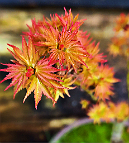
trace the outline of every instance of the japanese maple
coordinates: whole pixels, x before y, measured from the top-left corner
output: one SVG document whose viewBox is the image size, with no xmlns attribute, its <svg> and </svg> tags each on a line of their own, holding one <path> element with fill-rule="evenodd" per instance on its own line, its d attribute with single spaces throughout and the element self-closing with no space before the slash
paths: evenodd
<svg viewBox="0 0 129 143">
<path fill-rule="evenodd" d="M 22 50 L 15 46 L 10 44 L 8 44 L 13 50 L 7 49 L 11 53 L 15 60 L 11 60 L 12 63 L 8 64 L 2 64 L 8 67 L 4 69 L 0 69 L 0 71 L 9 73 L 6 76 L 0 83 L 4 82 L 5 80 L 12 79 L 11 83 L 7 86 L 6 90 L 14 85 L 14 93 L 13 98 L 21 90 L 25 88 L 26 90 L 26 95 L 22 102 L 25 102 L 26 98 L 34 91 L 35 105 L 36 110 L 38 104 L 41 99 L 42 95 L 44 95 L 52 100 L 54 106 L 57 101 L 60 97 L 64 98 L 64 94 L 70 97 L 68 90 L 72 90 L 77 87 L 75 85 L 79 86 L 90 95 L 93 101 L 94 99 L 95 105 L 91 106 L 91 102 L 84 99 L 80 101 L 83 109 L 88 109 L 88 116 L 95 120 L 93 121 L 99 123 L 101 118 L 108 121 L 113 118 L 120 122 L 125 119 L 128 115 L 128 106 L 126 102 L 121 102 L 116 105 L 110 101 L 110 96 L 114 95 L 113 88 L 113 84 L 121 80 L 114 78 L 114 70 L 107 65 L 107 61 L 102 53 L 100 53 L 99 47 L 99 43 L 95 44 L 95 41 L 92 42 L 92 38 L 90 38 L 90 34 L 85 31 L 80 30 L 80 26 L 84 23 L 85 19 L 78 20 L 79 13 L 74 17 L 70 9 L 68 13 L 64 7 L 65 14 L 60 16 L 56 13 L 57 14 L 50 15 L 50 19 L 43 16 L 42 20 L 33 19 L 31 26 L 27 25 L 30 31 L 26 32 L 23 32 L 22 41 Z M 117 21 L 116 20 L 117 25 L 114 29 L 116 33 L 112 39 L 112 43 L 109 48 L 110 53 L 115 56 L 120 55 L 124 56 L 127 60 L 127 66 L 128 72 L 127 77 L 128 95 L 129 93 L 129 15 L 121 14 Z M 24 37 L 28 38 L 28 45 L 27 43 Z"/>
<path fill-rule="evenodd" d="M 113 91 L 113 83 L 120 81 L 114 77 L 114 73 L 113 68 L 111 68 L 107 65 L 105 57 L 102 53 L 99 53 L 99 43 L 95 44 L 95 41 L 92 42 L 92 39 L 88 33 L 80 30 L 80 26 L 84 23 L 85 19 L 77 20 L 79 15 L 73 16 L 70 8 L 68 13 L 64 7 L 65 15 L 58 16 L 58 14 L 50 15 L 50 19 L 43 17 L 43 20 L 36 21 L 34 18 L 32 21 L 32 25 L 28 26 L 29 30 L 28 32 L 23 32 L 24 36 L 22 36 L 22 50 L 13 45 L 8 44 L 13 50 L 8 49 L 8 50 L 16 60 L 10 60 L 14 63 L 10 64 L 2 64 L 8 67 L 4 69 L 0 69 L 0 71 L 9 72 L 9 73 L 1 82 L 1 83 L 8 79 L 12 79 L 12 81 L 8 87 L 5 90 L 14 85 L 14 97 L 18 92 L 24 88 L 27 90 L 25 97 L 22 102 L 25 102 L 26 98 L 34 91 L 35 105 L 36 110 L 38 104 L 41 99 L 42 95 L 44 95 L 52 100 L 53 105 L 57 102 L 60 96 L 64 99 L 64 94 L 70 97 L 68 90 L 72 90 L 77 87 L 72 85 L 74 84 L 81 87 L 84 90 L 96 101 L 104 101 L 109 98 L 109 96 L 114 94 Z M 86 103 L 82 101 L 83 108 L 87 106 L 89 102 Z M 24 37 L 28 38 L 28 45 L 27 43 Z"/>
<path fill-rule="evenodd" d="M 0 71 L 9 72 L 9 73 L 1 82 L 1 83 L 8 79 L 12 79 L 12 81 L 8 87 L 5 90 L 14 85 L 14 98 L 17 92 L 26 87 L 27 92 L 23 101 L 24 102 L 27 97 L 34 91 L 35 105 L 36 110 L 38 104 L 41 99 L 42 94 L 46 95 L 49 98 L 53 101 L 53 104 L 55 104 L 59 97 L 59 96 L 64 97 L 63 94 L 70 96 L 68 92 L 69 89 L 74 89 L 74 87 L 70 87 L 75 81 L 75 75 L 73 75 L 69 72 L 73 69 L 77 72 L 80 65 L 86 65 L 85 60 L 84 62 L 84 57 L 88 57 L 89 55 L 86 49 L 83 45 L 81 41 L 81 36 L 77 33 L 79 33 L 79 27 L 83 24 L 84 20 L 78 20 L 78 16 L 77 14 L 74 19 L 71 10 L 69 10 L 69 14 L 64 7 L 65 11 L 65 16 L 56 14 L 51 16 L 51 20 L 47 18 L 43 18 L 43 21 L 36 22 L 36 19 L 32 20 L 32 27 L 28 25 L 29 29 L 29 32 L 23 32 L 29 39 L 28 46 L 23 35 L 22 40 L 22 51 L 14 45 L 7 44 L 14 49 L 12 52 L 9 48 L 8 50 L 16 60 L 12 60 L 13 64 L 3 64 L 9 67 L 5 69 L 0 69 Z"/>
</svg>

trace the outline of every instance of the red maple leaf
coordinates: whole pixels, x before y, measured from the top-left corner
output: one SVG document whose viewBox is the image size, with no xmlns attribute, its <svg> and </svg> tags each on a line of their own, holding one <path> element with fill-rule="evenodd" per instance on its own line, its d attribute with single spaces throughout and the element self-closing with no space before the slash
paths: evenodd
<svg viewBox="0 0 129 143">
<path fill-rule="evenodd" d="M 29 38 L 28 46 L 24 38 L 23 36 L 22 38 L 22 51 L 18 48 L 13 45 L 7 44 L 12 47 L 14 52 L 8 49 L 9 51 L 13 56 L 16 60 L 12 60 L 13 64 L 2 64 L 8 66 L 8 68 L 4 69 L 0 69 L 0 71 L 9 72 L 9 73 L 0 83 L 4 82 L 5 80 L 12 79 L 12 81 L 8 87 L 5 90 L 12 86 L 15 86 L 14 91 L 14 98 L 16 94 L 16 93 L 23 88 L 26 88 L 27 90 L 26 97 L 25 95 L 24 102 L 29 95 L 32 91 L 34 91 L 35 105 L 36 110 L 37 108 L 38 103 L 41 99 L 42 94 L 46 95 L 46 96 L 54 101 L 54 100 L 49 90 L 49 87 L 58 88 L 65 88 L 59 83 L 60 81 L 64 82 L 58 78 L 59 76 L 54 73 L 59 71 L 61 70 L 57 69 L 54 67 L 53 66 L 54 63 L 49 64 L 49 60 L 47 59 L 41 59 L 32 42 L 32 40 L 33 39 Z"/>
</svg>

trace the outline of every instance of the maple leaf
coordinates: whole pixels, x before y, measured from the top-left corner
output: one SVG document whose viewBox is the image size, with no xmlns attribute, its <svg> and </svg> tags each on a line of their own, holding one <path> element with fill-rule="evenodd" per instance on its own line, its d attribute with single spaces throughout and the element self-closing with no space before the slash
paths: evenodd
<svg viewBox="0 0 129 143">
<path fill-rule="evenodd" d="M 112 42 L 109 47 L 108 50 L 110 53 L 111 54 L 114 56 L 119 55 L 123 56 L 128 57 L 129 53 L 129 41 L 128 43 L 129 39 L 129 15 L 126 16 L 126 15 L 122 13 L 119 17 L 116 22 L 115 33 L 114 37 L 111 40 Z"/>
<path fill-rule="evenodd" d="M 32 75 L 34 71 L 32 70 L 31 69 L 31 74 L 28 73 L 28 69 L 29 71 L 31 66 L 33 70 L 34 65 L 35 65 L 37 60 L 39 59 L 38 54 L 35 54 L 35 50 L 32 44 L 31 39 L 29 39 L 29 43 L 27 47 L 27 44 L 23 36 L 22 39 L 22 47 L 23 53 L 20 49 L 13 45 L 7 44 L 11 47 L 12 47 L 14 52 L 12 52 L 9 48 L 8 50 L 13 56 L 16 60 L 10 60 L 15 64 L 2 64 L 8 66 L 8 68 L 6 69 L 0 69 L 0 71 L 9 72 L 9 73 L 0 83 L 4 82 L 5 80 L 12 79 L 12 81 L 9 86 L 5 89 L 6 91 L 9 87 L 14 86 L 15 86 L 14 90 L 14 94 L 13 97 L 15 98 L 16 93 L 23 88 L 25 88 L 25 84 L 28 79 L 28 77 Z"/>
<path fill-rule="evenodd" d="M 121 102 L 120 102 L 115 105 L 114 103 L 110 102 L 109 103 L 110 110 L 111 110 L 114 115 L 114 118 L 119 122 L 125 120 L 127 117 L 128 119 L 129 113 L 129 107 L 128 103 L 127 103 L 123 101 Z"/>
<path fill-rule="evenodd" d="M 79 14 L 77 14 L 73 19 L 73 15 L 70 8 L 69 13 L 67 11 L 65 7 L 64 6 L 65 13 L 64 17 L 63 15 L 60 16 L 57 14 L 54 15 L 59 19 L 62 26 L 63 27 L 67 25 L 67 31 L 71 26 L 71 25 L 75 24 L 72 28 L 72 30 L 73 32 L 76 28 L 76 24 L 75 23 L 78 23 L 80 27 L 82 25 L 86 19 L 84 19 L 78 20 L 78 18 Z"/>
<path fill-rule="evenodd" d="M 100 123 L 100 119 L 102 119 L 106 121 L 106 122 L 110 122 L 112 120 L 110 119 L 115 119 L 116 118 L 115 111 L 117 109 L 114 103 L 110 102 L 108 103 L 110 104 L 107 104 L 103 102 L 99 102 L 99 104 L 97 104 L 90 108 L 89 113 L 88 111 L 88 116 L 92 119 L 94 119 L 94 123 Z M 112 107 L 109 106 L 112 105 Z"/>
<path fill-rule="evenodd" d="M 46 95 L 48 99 L 49 97 L 54 103 L 54 105 L 56 101 L 54 100 L 53 96 L 50 91 L 50 88 L 58 89 L 63 88 L 64 90 L 64 87 L 58 82 L 63 81 L 58 78 L 59 76 L 55 74 L 52 74 L 61 70 L 59 69 L 57 69 L 51 66 L 55 63 L 52 63 L 50 66 L 48 59 L 42 59 L 38 61 L 35 67 L 35 75 L 31 75 L 33 76 L 31 77 L 26 85 L 27 87 L 27 92 L 23 102 L 24 102 L 27 97 L 29 96 L 32 91 L 34 91 L 35 105 L 36 110 L 37 108 L 37 106 L 40 100 L 41 100 L 42 94 Z"/>
<path fill-rule="evenodd" d="M 82 109 L 86 109 L 90 103 L 90 102 L 84 99 L 82 100 L 81 100 L 80 104 L 82 105 Z"/>
<path fill-rule="evenodd" d="M 92 119 L 94 119 L 94 123 L 100 123 L 100 119 L 102 119 L 106 121 L 107 122 L 108 122 L 112 119 L 116 119 L 118 122 L 121 121 L 125 120 L 128 116 L 128 114 L 129 108 L 127 103 L 126 102 L 122 102 L 115 104 L 114 103 L 110 101 L 108 104 L 106 104 L 102 102 L 98 103 L 100 104 L 95 105 L 91 108 L 90 109 L 88 113 L 88 116 Z"/>
<path fill-rule="evenodd" d="M 15 64 L 3 64 L 9 67 L 6 69 L 0 69 L 0 71 L 2 71 L 9 72 L 9 73 L 1 82 L 1 83 L 8 79 L 12 79 L 12 81 L 8 87 L 5 90 L 12 86 L 16 86 L 13 88 L 15 89 L 14 94 L 14 98 L 16 94 L 16 93 L 23 88 L 26 88 L 27 90 L 26 97 L 25 95 L 24 102 L 29 95 L 32 91 L 34 91 L 35 105 L 36 110 L 37 108 L 38 103 L 41 99 L 42 94 L 46 95 L 49 98 L 54 102 L 54 100 L 50 92 L 48 87 L 59 88 L 64 88 L 59 82 L 63 80 L 60 80 L 58 75 L 54 74 L 54 73 L 62 70 L 58 69 L 57 69 L 52 66 L 54 63 L 49 64 L 49 60 L 47 59 L 40 59 L 40 57 L 33 44 L 32 41 L 31 36 L 29 39 L 28 46 L 24 38 L 23 36 L 22 39 L 22 51 L 18 48 L 13 45 L 7 44 L 12 47 L 14 52 L 8 49 L 11 54 L 13 55 L 16 60 L 11 61 Z"/>
<path fill-rule="evenodd" d="M 88 116 L 92 119 L 94 119 L 94 123 L 100 123 L 100 119 L 103 119 L 105 117 L 105 113 L 107 116 L 107 110 L 108 112 L 107 107 L 107 105 L 105 103 L 101 102 L 99 104 L 95 105 L 91 108 L 90 109 L 88 113 Z M 108 116 L 107 117 L 108 119 Z"/>
<path fill-rule="evenodd" d="M 67 75 L 66 75 L 60 80 L 64 81 L 59 83 L 65 88 L 62 88 L 58 89 L 60 88 L 56 89 L 58 88 L 52 89 L 51 90 L 52 94 L 55 101 L 57 101 L 59 98 L 60 95 L 63 99 L 64 97 L 63 93 L 64 94 L 66 94 L 69 98 L 70 96 L 70 95 L 68 91 L 69 90 L 77 88 L 75 87 L 70 86 L 74 83 L 76 79 L 74 79 L 74 81 L 72 76 L 67 77 Z M 53 106 L 55 103 L 54 101 Z"/>
<path fill-rule="evenodd" d="M 49 55 L 50 63 L 56 60 L 59 60 L 60 65 L 63 67 L 64 62 L 68 67 L 68 70 L 70 70 L 71 65 L 77 73 L 77 63 L 80 63 L 86 66 L 85 62 L 83 60 L 84 56 L 85 58 L 87 54 L 87 52 L 79 42 L 77 38 L 78 26 L 77 22 L 76 24 L 75 22 L 76 26 L 76 30 L 72 31 L 72 28 L 74 25 L 71 26 L 69 30 L 67 30 L 67 26 L 65 26 L 63 27 L 61 32 L 56 28 L 55 30 L 50 24 L 48 28 L 44 26 L 43 27 L 43 33 L 45 34 L 41 34 L 45 39 L 45 41 L 38 42 L 36 45 L 41 46 L 47 46 L 50 50 L 49 49 L 50 57 Z"/>
<path fill-rule="evenodd" d="M 114 55 L 112 56 L 116 56 L 120 54 L 121 52 L 121 51 L 120 47 L 114 44 L 111 44 L 109 48 L 108 47 L 108 51 L 111 52 L 109 53 Z"/>
<path fill-rule="evenodd" d="M 26 80 L 29 78 L 26 76 L 26 66 L 23 65 L 18 63 L 14 63 L 16 64 L 2 64 L 8 66 L 8 68 L 4 69 L 0 69 L 0 71 L 9 72 L 8 76 L 7 74 L 6 77 L 1 81 L 0 82 L 1 83 L 5 81 L 5 80 L 12 79 L 12 81 L 9 85 L 9 87 L 8 85 L 4 91 L 11 87 L 15 85 L 17 85 L 14 90 L 14 93 L 13 98 L 15 98 L 16 93 L 20 90 L 25 87 Z"/>
<path fill-rule="evenodd" d="M 32 92 L 34 91 L 35 105 L 36 110 L 37 108 L 37 106 L 40 100 L 41 100 L 42 94 L 46 95 L 47 97 L 54 101 L 54 100 L 51 95 L 49 90 L 48 90 L 47 86 L 42 83 L 39 78 L 37 78 L 34 74 L 31 78 L 30 82 L 29 80 L 30 84 L 29 82 L 29 87 L 27 88 L 27 92 L 23 101 L 23 103 L 24 103 L 26 99 L 31 93 Z"/>
<path fill-rule="evenodd" d="M 87 36 L 89 35 L 85 35 L 85 32 L 83 36 L 86 37 L 87 37 L 85 41 L 83 42 L 84 46 L 85 47 L 87 52 L 88 52 L 89 56 L 83 58 L 88 67 L 88 69 L 86 66 L 82 65 L 80 65 L 80 69 L 82 70 L 81 73 L 78 69 L 78 77 L 75 83 L 75 84 L 80 85 L 81 85 L 82 89 L 88 89 L 88 85 L 89 86 L 90 86 L 94 85 L 93 76 L 96 72 L 98 72 L 99 63 L 103 63 L 102 64 L 108 61 L 104 59 L 105 57 L 101 52 L 99 55 L 99 47 L 98 49 L 99 44 L 98 42 L 96 46 L 95 43 L 96 42 L 88 43 L 91 41 L 89 41 Z M 86 91 L 90 92 L 88 90 Z M 83 37 L 82 38 L 83 40 Z"/>
<path fill-rule="evenodd" d="M 64 6 L 65 14 L 66 15 L 63 15 L 59 16 L 56 12 L 55 16 L 54 14 L 52 15 L 50 14 L 51 19 L 47 18 L 46 19 L 43 15 L 43 20 L 38 20 L 37 23 L 35 19 L 31 20 L 32 24 L 32 26 L 27 25 L 29 29 L 29 32 L 23 32 L 23 34 L 25 34 L 27 36 L 31 36 L 32 39 L 34 43 L 40 41 L 44 41 L 44 37 L 43 40 L 41 36 L 39 35 L 44 33 L 43 32 L 42 30 L 44 28 L 41 26 L 46 26 L 48 29 L 48 24 L 52 26 L 55 30 L 57 28 L 60 32 L 62 28 L 63 27 L 67 25 L 67 31 L 71 26 L 72 25 L 76 23 L 78 23 L 80 27 L 83 24 L 85 19 L 84 20 L 82 19 L 83 20 L 78 20 L 78 16 L 79 14 L 76 15 L 74 19 L 73 16 L 73 15 L 70 8 L 69 13 L 67 11 L 65 7 Z M 75 24 L 72 28 L 73 32 L 76 28 L 76 25 Z"/>
<path fill-rule="evenodd" d="M 122 12 L 116 21 L 116 25 L 117 24 L 114 29 L 115 29 L 116 33 L 117 32 L 121 30 L 126 30 L 127 23 L 128 25 L 129 23 L 129 13 L 127 16 L 123 13 Z"/>
<path fill-rule="evenodd" d="M 43 21 L 38 21 L 37 24 L 35 20 L 36 19 L 32 20 L 32 27 L 28 26 L 30 31 L 31 32 L 24 32 L 25 35 L 30 36 L 31 36 L 33 41 L 36 46 L 36 48 L 39 52 L 41 56 L 41 54 L 44 55 L 46 51 L 48 54 L 49 52 L 49 57 L 50 63 L 56 60 L 58 60 L 62 68 L 65 62 L 65 65 L 68 65 L 68 70 L 70 70 L 71 66 L 73 67 L 76 72 L 77 72 L 77 63 L 80 63 L 86 66 L 85 62 L 83 61 L 83 57 L 84 57 L 88 54 L 81 44 L 81 43 L 77 37 L 78 36 L 77 34 L 80 26 L 83 24 L 84 20 L 78 20 L 78 15 L 75 16 L 75 18 L 73 18 L 73 15 L 70 9 L 68 14 L 68 12 L 67 12 L 65 8 L 64 7 L 65 13 L 64 17 L 63 15 L 59 16 L 58 14 L 51 16 L 51 20 L 47 18 L 43 18 Z"/>
<path fill-rule="evenodd" d="M 114 94 L 112 90 L 113 90 L 113 83 L 121 81 L 118 79 L 114 78 L 114 75 L 113 68 L 109 68 L 109 66 L 107 65 L 104 66 L 102 63 L 100 66 L 96 65 L 92 64 L 94 65 L 89 66 L 88 64 L 89 69 L 87 69 L 83 67 L 83 72 L 80 73 L 77 79 L 77 82 L 74 83 L 80 84 L 81 88 L 83 89 L 92 95 L 93 92 L 95 97 L 95 98 L 104 100 L 109 98 L 109 96 Z M 93 86 L 94 88 L 93 87 L 90 91 L 90 87 Z"/>
<path fill-rule="evenodd" d="M 122 37 L 116 37 L 116 36 L 111 39 L 112 41 L 112 45 L 111 43 L 108 49 L 109 53 L 113 55 L 114 56 L 120 55 L 124 55 L 125 53 L 124 54 L 125 50 L 124 50 L 126 46 L 125 46 L 127 43 L 127 39 L 125 37 L 121 36 Z"/>
<path fill-rule="evenodd" d="M 85 63 L 86 61 L 87 65 L 92 65 L 92 67 L 94 63 L 95 64 L 97 65 L 99 63 L 104 63 L 108 61 L 104 59 L 106 56 L 103 56 L 103 53 L 99 53 L 100 49 L 99 48 L 99 44 L 98 42 L 95 46 L 95 41 L 91 43 L 89 43 L 86 47 L 86 49 L 89 54 L 91 57 L 87 58 L 86 57 Z"/>
<path fill-rule="evenodd" d="M 113 89 L 112 85 L 113 87 L 113 83 L 119 82 L 121 80 L 114 78 L 114 73 L 113 68 L 109 68 L 109 66 L 107 65 L 103 66 L 105 65 L 101 64 L 102 65 L 98 67 L 98 72 L 96 72 L 96 76 L 94 77 L 95 81 L 95 86 L 96 84 L 95 91 L 95 96 L 100 99 L 108 99 L 110 95 L 113 95 L 114 94 L 112 90 Z"/>
</svg>

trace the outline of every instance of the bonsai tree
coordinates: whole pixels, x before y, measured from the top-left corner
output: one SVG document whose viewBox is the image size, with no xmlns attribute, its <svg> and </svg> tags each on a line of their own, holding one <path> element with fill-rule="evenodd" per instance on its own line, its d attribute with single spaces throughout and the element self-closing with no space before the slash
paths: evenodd
<svg viewBox="0 0 129 143">
<path fill-rule="evenodd" d="M 114 73 L 113 68 L 110 68 L 107 64 L 105 58 L 102 53 L 99 53 L 99 43 L 95 44 L 91 37 L 90 39 L 90 34 L 79 29 L 82 24 L 84 23 L 85 19 L 77 20 L 79 15 L 73 16 L 70 8 L 68 13 L 64 7 L 65 14 L 60 16 L 58 14 L 50 15 L 50 19 L 43 17 L 43 20 L 36 21 L 34 18 L 32 21 L 32 25 L 28 26 L 29 30 L 28 32 L 23 32 L 22 39 L 22 50 L 15 46 L 10 44 L 7 45 L 12 49 L 7 48 L 14 58 L 9 64 L 2 64 L 8 67 L 0 70 L 0 71 L 9 73 L 6 76 L 0 83 L 4 82 L 5 80 L 12 79 L 11 83 L 7 86 L 6 90 L 14 85 L 14 93 L 13 98 L 21 90 L 25 88 L 26 92 L 25 98 L 23 100 L 23 104 L 32 91 L 34 92 L 35 106 L 36 110 L 40 100 L 43 95 L 52 100 L 53 107 L 58 100 L 60 96 L 64 99 L 64 94 L 70 97 L 68 90 L 72 90 L 77 87 L 72 85 L 74 84 L 81 87 L 84 90 L 91 96 L 96 103 L 96 105 L 89 111 L 88 115 L 93 118 L 95 122 L 99 122 L 99 118 L 104 118 L 108 120 L 115 117 L 113 113 L 116 109 L 114 104 L 109 101 L 110 96 L 113 96 L 113 83 L 119 82 L 119 79 L 114 78 Z M 82 100 L 83 108 L 86 107 L 89 102 Z M 119 105 L 126 110 L 127 108 L 126 102 Z M 102 115 L 106 113 L 108 112 L 110 116 L 102 116 Z M 122 118 L 122 119 L 127 115 L 126 112 Z M 112 112 L 108 110 L 112 108 Z M 101 117 L 98 113 L 102 114 Z M 26 41 L 27 38 L 28 44 Z"/>
</svg>

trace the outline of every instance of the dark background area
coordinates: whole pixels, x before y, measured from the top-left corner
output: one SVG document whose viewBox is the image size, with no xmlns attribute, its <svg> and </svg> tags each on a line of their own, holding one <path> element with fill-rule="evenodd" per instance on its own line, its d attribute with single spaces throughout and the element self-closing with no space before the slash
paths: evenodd
<svg viewBox="0 0 129 143">
<path fill-rule="evenodd" d="M 51 6 L 63 6 L 76 7 L 74 6 L 79 7 L 81 6 L 86 7 L 94 7 L 103 8 L 101 7 L 106 8 L 129 8 L 129 1 L 127 0 L 60 0 L 62 1 L 58 0 L 3 0 L 5 1 L 1 0 L 0 0 L 0 4 L 1 6 L 16 7 L 34 7 Z"/>
</svg>

